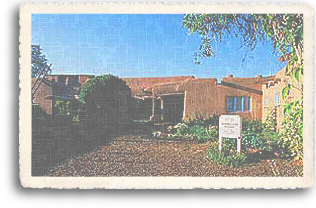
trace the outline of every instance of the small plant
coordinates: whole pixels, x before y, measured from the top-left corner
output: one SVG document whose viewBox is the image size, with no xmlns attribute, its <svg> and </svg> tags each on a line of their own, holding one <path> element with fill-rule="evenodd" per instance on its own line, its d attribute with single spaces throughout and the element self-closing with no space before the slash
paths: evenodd
<svg viewBox="0 0 316 208">
<path fill-rule="evenodd" d="M 266 133 L 267 132 L 276 132 L 277 128 L 277 119 L 276 121 L 277 113 L 277 109 L 278 108 L 274 107 L 270 109 L 269 114 L 265 120 L 264 125 Z"/>
<path fill-rule="evenodd" d="M 230 152 L 231 151 L 237 151 L 237 139 L 235 138 L 224 138 L 222 151 Z"/>
<path fill-rule="evenodd" d="M 213 141 L 217 141 L 218 139 L 218 116 L 214 116 L 207 119 L 202 118 L 204 117 L 200 117 L 197 119 L 188 119 L 184 122 L 179 123 L 172 128 L 176 129 L 176 133 L 174 133 L 170 131 L 171 135 L 170 137 L 175 138 L 183 138 L 183 137 L 196 139 L 199 142 Z"/>
<path fill-rule="evenodd" d="M 59 111 L 58 114 L 63 115 L 69 115 L 70 113 L 70 103 L 69 101 L 65 102 L 66 101 L 57 100 L 55 104 L 55 106 L 58 110 Z"/>
<path fill-rule="evenodd" d="M 73 125 L 79 125 L 80 119 L 79 121 L 79 116 L 77 115 L 78 116 L 74 116 L 72 120 Z"/>
<path fill-rule="evenodd" d="M 188 133 L 188 126 L 184 123 L 179 123 L 172 128 L 175 128 L 177 133 L 181 135 L 183 135 L 187 133 Z"/>
<path fill-rule="evenodd" d="M 254 132 L 259 134 L 262 133 L 265 127 L 264 128 L 264 123 L 263 123 L 259 120 L 247 121 L 249 120 L 243 119 L 242 122 L 242 131 L 247 131 L 252 130 Z"/>
<path fill-rule="evenodd" d="M 266 141 L 263 135 L 263 134 L 265 131 L 265 127 L 263 122 L 256 120 L 253 121 L 244 121 L 243 123 L 244 127 L 243 125 L 242 139 L 242 145 L 245 147 L 256 149 L 268 149 L 267 139 Z"/>
<path fill-rule="evenodd" d="M 214 141 L 218 141 L 219 137 L 219 133 L 218 128 L 217 126 L 211 126 L 207 131 L 209 136 L 209 140 Z"/>
<path fill-rule="evenodd" d="M 245 164 L 249 163 L 248 156 L 245 154 L 238 154 L 234 151 L 224 151 L 220 152 L 216 150 L 212 149 L 207 149 L 206 154 L 206 159 L 211 160 L 212 160 L 213 163 L 227 166 L 236 167 L 241 166 Z"/>
<path fill-rule="evenodd" d="M 242 145 L 245 147 L 247 147 L 255 149 L 264 149 L 264 150 L 268 148 L 266 141 L 261 137 L 260 136 L 260 135 L 256 133 L 251 129 L 242 133 Z"/>
<path fill-rule="evenodd" d="M 213 139 L 212 135 L 217 134 L 215 129 L 213 129 L 210 131 L 206 128 L 200 125 L 196 125 L 194 126 L 189 128 L 189 132 L 190 136 L 197 139 L 198 142 L 205 142 Z"/>
</svg>

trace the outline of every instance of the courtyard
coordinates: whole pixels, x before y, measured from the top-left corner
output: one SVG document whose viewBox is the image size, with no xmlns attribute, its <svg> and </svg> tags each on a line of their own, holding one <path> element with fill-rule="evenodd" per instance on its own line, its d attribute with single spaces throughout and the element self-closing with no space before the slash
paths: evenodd
<svg viewBox="0 0 316 208">
<path fill-rule="evenodd" d="M 297 161 L 295 162 L 277 158 L 263 159 L 256 163 L 249 164 L 239 167 L 231 167 L 223 165 L 215 165 L 212 161 L 205 159 L 205 150 L 217 144 L 211 142 L 199 143 L 192 140 L 173 141 L 167 140 L 157 139 L 141 136 L 122 136 L 117 137 L 105 144 L 87 153 L 68 160 L 62 164 L 46 172 L 43 176 L 69 177 L 68 176 L 88 177 L 131 176 L 181 176 L 204 177 L 232 177 L 236 176 L 247 177 L 253 177 L 257 176 L 264 177 L 294 177 L 303 176 L 303 164 Z"/>
</svg>

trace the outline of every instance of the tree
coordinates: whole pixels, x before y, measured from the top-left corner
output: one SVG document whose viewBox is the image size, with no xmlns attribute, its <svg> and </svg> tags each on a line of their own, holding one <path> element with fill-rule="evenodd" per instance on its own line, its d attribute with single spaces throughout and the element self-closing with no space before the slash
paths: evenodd
<svg viewBox="0 0 316 208">
<path fill-rule="evenodd" d="M 199 50 L 195 55 L 195 64 L 201 64 L 201 58 L 212 57 L 214 53 L 212 45 L 217 41 L 221 41 L 223 37 L 228 38 L 239 38 L 241 43 L 242 47 L 247 47 L 250 51 L 255 49 L 257 43 L 265 40 L 273 43 L 274 49 L 280 51 L 282 55 L 279 59 L 279 61 L 287 61 L 286 74 L 291 80 L 282 91 L 282 96 L 284 100 L 287 100 L 290 94 L 291 90 L 299 90 L 303 95 L 303 15 L 301 14 L 187 14 L 183 16 L 182 26 L 188 30 L 189 34 L 196 34 L 200 35 L 202 43 L 201 44 Z M 286 109 L 292 109 L 295 103 L 291 103 Z"/>
<path fill-rule="evenodd" d="M 35 94 L 40 86 L 44 80 L 47 82 L 45 83 L 49 83 L 47 79 L 46 81 L 45 79 L 45 76 L 50 73 L 51 73 L 51 65 L 53 64 L 48 65 L 47 62 L 46 56 L 42 54 L 42 50 L 39 45 L 32 45 L 31 48 L 31 77 L 36 79 L 34 80 L 32 87 L 32 102 L 33 102 Z"/>
<path fill-rule="evenodd" d="M 32 71 L 31 73 L 32 77 L 37 77 L 46 69 L 51 67 L 48 65 L 48 61 L 45 55 L 42 54 L 42 50 L 39 45 L 32 45 L 31 56 Z"/>
<path fill-rule="evenodd" d="M 131 114 L 131 91 L 124 80 L 112 75 L 104 75 L 102 76 L 98 76 L 87 81 L 80 90 L 79 99 L 81 101 L 86 105 L 87 109 L 88 116 L 92 119 L 92 123 L 100 128 L 107 130 L 114 129 L 118 127 L 122 127 L 126 125 L 130 122 Z"/>
</svg>

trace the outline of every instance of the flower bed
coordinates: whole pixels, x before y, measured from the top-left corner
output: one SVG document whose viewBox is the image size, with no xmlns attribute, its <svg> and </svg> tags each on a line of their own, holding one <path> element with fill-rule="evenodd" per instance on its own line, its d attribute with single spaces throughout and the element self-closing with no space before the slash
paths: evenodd
<svg viewBox="0 0 316 208">
<path fill-rule="evenodd" d="M 258 120 L 251 121 L 243 120 L 242 129 L 242 150 L 241 154 L 237 154 L 236 149 L 236 139 L 224 139 L 224 150 L 221 152 L 217 151 L 218 147 L 214 145 L 206 150 L 205 154 L 206 159 L 213 161 L 215 163 L 228 165 L 234 167 L 249 163 L 257 162 L 262 159 L 284 158 L 289 160 L 294 158 L 295 159 L 302 159 L 302 141 L 301 144 L 297 135 L 292 134 L 290 139 L 289 134 L 299 130 L 300 126 L 291 129 L 290 131 L 288 126 L 293 125 L 293 122 L 285 120 L 285 130 L 280 134 L 276 132 L 276 112 L 275 108 L 272 108 L 265 122 L 262 122 Z M 174 126 L 168 126 L 166 133 L 156 132 L 154 134 L 156 138 L 162 138 L 172 140 L 180 140 L 191 139 L 199 143 L 211 142 L 213 143 L 218 141 L 219 137 L 219 131 L 218 126 L 219 116 L 214 116 L 207 119 L 197 119 L 184 121 Z"/>
</svg>

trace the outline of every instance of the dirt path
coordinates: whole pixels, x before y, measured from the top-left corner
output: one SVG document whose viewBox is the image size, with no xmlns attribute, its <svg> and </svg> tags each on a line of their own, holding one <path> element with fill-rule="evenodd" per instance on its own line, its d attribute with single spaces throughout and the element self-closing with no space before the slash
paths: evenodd
<svg viewBox="0 0 316 208">
<path fill-rule="evenodd" d="M 285 163 L 285 161 L 277 160 L 263 161 L 257 164 L 249 165 L 239 168 L 233 168 L 211 164 L 213 163 L 205 160 L 205 150 L 208 144 L 197 144 L 191 141 L 176 141 L 172 142 L 143 139 L 136 137 L 125 137 L 112 141 L 106 145 L 89 153 L 70 160 L 45 174 L 48 176 L 302 176 L 303 172 L 303 167 Z"/>
</svg>

